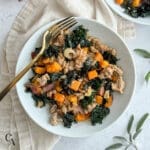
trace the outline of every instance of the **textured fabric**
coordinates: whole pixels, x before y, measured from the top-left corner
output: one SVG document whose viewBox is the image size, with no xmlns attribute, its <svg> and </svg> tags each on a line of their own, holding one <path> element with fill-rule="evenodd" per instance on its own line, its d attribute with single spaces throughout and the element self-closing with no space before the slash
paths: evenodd
<svg viewBox="0 0 150 150">
<path fill-rule="evenodd" d="M 29 0 L 21 11 L 16 18 L 11 29 L 7 39 L 6 46 L 4 53 L 1 60 L 0 88 L 5 86 L 14 76 L 15 72 L 15 68 L 18 56 L 25 43 L 32 34 L 43 25 L 55 19 L 64 17 L 69 16 L 82 16 L 88 18 L 92 18 L 97 20 L 107 25 L 120 33 L 124 37 L 134 37 L 135 33 L 133 24 L 128 22 L 124 20 L 119 17 L 115 16 L 106 4 L 104 0 Z M 0 135 L 4 135 L 8 132 L 12 134 L 14 138 L 15 142 L 15 146 L 9 144 L 4 141 L 0 143 L 0 149 L 4 149 L 39 150 L 48 150 L 52 148 L 59 139 L 60 137 L 47 132 L 41 128 L 31 121 L 29 117 L 27 116 L 19 102 L 16 92 L 15 87 L 4 99 L 0 104 Z"/>
</svg>

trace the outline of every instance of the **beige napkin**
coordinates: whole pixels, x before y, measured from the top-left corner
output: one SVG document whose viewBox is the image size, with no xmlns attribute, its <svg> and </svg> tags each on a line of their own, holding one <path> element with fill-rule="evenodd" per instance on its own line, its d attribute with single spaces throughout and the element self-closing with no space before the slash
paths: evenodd
<svg viewBox="0 0 150 150">
<path fill-rule="evenodd" d="M 15 67 L 17 60 L 19 54 L 25 43 L 32 34 L 43 25 L 55 19 L 64 17 L 72 15 L 73 16 L 82 16 L 88 18 L 92 18 L 97 20 L 107 25 L 120 33 L 124 37 L 133 37 L 135 32 L 134 31 L 134 25 L 126 21 L 115 16 L 110 9 L 106 4 L 104 0 L 28 0 L 24 7 L 21 11 L 16 18 L 10 31 L 8 37 L 4 54 L 1 60 L 0 88 L 4 87 L 14 76 L 15 72 Z M 27 116 L 19 102 L 15 89 L 13 89 L 5 98 L 0 104 L 0 134 L 2 137 L 0 135 L 0 149 L 4 149 L 39 150 L 47 150 L 52 148 L 59 139 L 59 136 L 49 133 L 42 129 L 30 120 L 28 116 Z M 11 138 L 15 141 L 15 147 L 11 140 L 9 143 L 4 140 L 4 136 L 8 133 L 12 134 Z"/>
</svg>

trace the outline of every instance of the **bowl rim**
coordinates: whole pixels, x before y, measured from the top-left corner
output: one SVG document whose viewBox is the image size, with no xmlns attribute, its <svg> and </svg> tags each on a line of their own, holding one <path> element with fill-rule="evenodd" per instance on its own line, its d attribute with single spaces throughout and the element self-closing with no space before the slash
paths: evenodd
<svg viewBox="0 0 150 150">
<path fill-rule="evenodd" d="M 80 20 L 84 20 L 98 23 L 99 24 L 105 28 L 106 28 L 121 40 L 128 51 L 129 55 L 130 55 L 133 68 L 133 74 L 134 78 L 133 85 L 133 89 L 132 93 L 129 98 L 129 102 L 128 102 L 126 107 L 125 107 L 123 112 L 111 123 L 99 131 L 95 131 L 91 133 L 83 134 L 79 136 L 78 135 L 68 134 L 65 135 L 60 133 L 61 134 L 59 134 L 52 130 L 51 131 L 46 128 L 45 128 L 40 124 L 38 123 L 40 122 L 36 121 L 36 118 L 35 120 L 33 116 L 32 118 L 24 106 L 21 100 L 21 97 L 19 93 L 17 83 L 16 85 L 16 89 L 19 101 L 21 104 L 24 110 L 30 119 L 37 125 L 43 129 L 50 133 L 54 133 L 53 134 L 65 137 L 76 138 L 88 137 L 97 133 L 100 133 L 105 130 L 109 128 L 118 121 L 121 117 L 127 110 L 131 102 L 133 96 L 135 92 L 136 82 L 135 64 L 133 60 L 134 60 L 132 55 L 127 45 L 121 36 L 106 25 L 104 25 L 104 24 L 93 19 L 89 19 L 82 17 L 74 17 Z M 18 61 L 26 44 L 27 43 L 28 43 L 34 34 L 35 34 L 40 30 L 41 30 L 50 24 L 50 26 L 62 19 L 63 19 L 62 17 L 61 19 L 57 19 L 53 21 L 46 24 L 45 24 L 36 30 L 29 38 L 25 43 L 21 50 L 21 51 L 18 57 L 15 71 L 15 75 L 17 75 L 18 71 L 19 61 Z"/>
</svg>

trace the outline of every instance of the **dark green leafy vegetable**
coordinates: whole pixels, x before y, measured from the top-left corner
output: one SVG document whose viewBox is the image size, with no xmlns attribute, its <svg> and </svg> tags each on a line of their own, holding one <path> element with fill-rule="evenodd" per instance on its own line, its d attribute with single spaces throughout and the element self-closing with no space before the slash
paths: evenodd
<svg viewBox="0 0 150 150">
<path fill-rule="evenodd" d="M 150 79 L 150 71 L 146 74 L 145 78 L 145 82 L 146 80 L 147 84 Z"/>
<path fill-rule="evenodd" d="M 123 145 L 122 143 L 116 143 L 111 145 L 108 147 L 104 149 L 106 150 L 112 150 L 121 148 Z"/>
<path fill-rule="evenodd" d="M 47 82 L 52 82 L 57 80 L 64 74 L 60 72 L 58 73 L 53 73 L 49 74 L 50 80 Z"/>
<path fill-rule="evenodd" d="M 143 0 L 141 5 L 138 7 L 133 7 L 132 4 L 132 0 L 125 0 L 122 6 L 124 9 L 125 7 L 125 13 L 126 13 L 132 17 L 135 18 L 141 17 L 145 17 L 150 16 L 150 1 L 148 0 Z"/>
<path fill-rule="evenodd" d="M 70 128 L 72 124 L 75 120 L 75 118 L 72 112 L 66 112 L 68 113 L 64 114 L 63 118 L 63 122 L 65 127 Z"/>
<path fill-rule="evenodd" d="M 43 56 L 46 57 L 50 57 L 54 56 L 57 57 L 60 51 L 60 47 L 53 45 L 54 46 L 50 45 L 44 52 Z"/>
<path fill-rule="evenodd" d="M 65 40 L 65 48 L 69 47 L 76 48 L 78 44 L 80 44 L 82 48 L 83 47 L 89 47 L 90 45 L 90 43 L 87 39 L 87 31 L 89 31 L 82 26 L 79 26 L 75 29 L 74 29 L 70 35 L 66 35 Z"/>
<path fill-rule="evenodd" d="M 118 60 L 117 57 L 116 57 L 109 52 L 107 51 L 103 53 L 103 55 L 104 59 L 109 61 L 110 64 L 116 64 Z"/>
<path fill-rule="evenodd" d="M 95 95 L 94 91 L 91 95 L 92 96 L 85 96 L 81 101 L 80 99 L 80 104 L 82 108 L 87 108 L 88 105 L 92 103 Z"/>
<path fill-rule="evenodd" d="M 38 95 L 32 94 L 32 97 L 35 101 L 36 103 L 36 105 L 39 100 L 42 101 L 43 101 L 45 107 L 45 104 L 50 104 L 48 103 L 55 104 L 56 104 L 56 101 L 47 97 L 47 96 L 43 94 L 44 95 Z"/>
<path fill-rule="evenodd" d="M 145 58 L 150 58 L 150 52 L 147 51 L 143 49 L 135 49 L 134 51 L 141 56 Z"/>
<path fill-rule="evenodd" d="M 110 113 L 110 109 L 108 108 L 106 108 L 102 106 L 97 106 L 92 110 L 91 117 L 91 121 L 92 125 L 96 125 L 94 124 L 99 123 L 101 124 L 103 119 Z"/>
<path fill-rule="evenodd" d="M 83 68 L 82 66 L 81 73 L 82 75 L 86 75 L 86 74 L 92 67 L 92 60 L 88 58 L 87 58 L 85 62 L 83 64 Z"/>
<path fill-rule="evenodd" d="M 87 84 L 93 88 L 94 90 L 98 90 L 100 87 L 102 83 L 102 80 L 98 78 L 96 78 L 94 79 L 89 81 Z"/>
</svg>

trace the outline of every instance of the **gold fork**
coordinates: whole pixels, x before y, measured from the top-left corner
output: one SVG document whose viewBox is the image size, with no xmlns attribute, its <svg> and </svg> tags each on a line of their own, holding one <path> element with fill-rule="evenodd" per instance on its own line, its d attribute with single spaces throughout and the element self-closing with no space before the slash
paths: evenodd
<svg viewBox="0 0 150 150">
<path fill-rule="evenodd" d="M 41 56 L 43 54 L 44 50 L 48 48 L 50 41 L 51 40 L 57 37 L 59 34 L 61 30 L 66 30 L 72 27 L 76 24 L 77 24 L 77 22 L 74 17 L 68 17 L 60 21 L 52 26 L 44 33 L 43 38 L 42 48 L 41 49 L 37 56 L 18 74 L 2 91 L 1 93 L 0 91 L 0 102 L 3 98 L 17 82 L 22 78 L 35 63 Z"/>
</svg>

